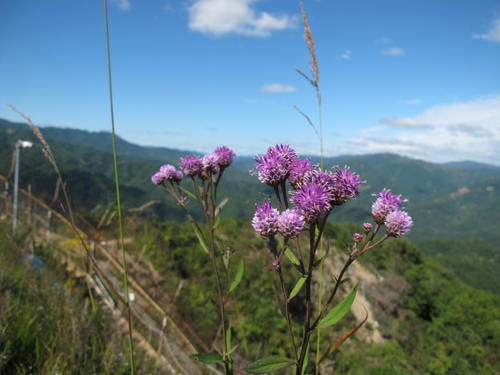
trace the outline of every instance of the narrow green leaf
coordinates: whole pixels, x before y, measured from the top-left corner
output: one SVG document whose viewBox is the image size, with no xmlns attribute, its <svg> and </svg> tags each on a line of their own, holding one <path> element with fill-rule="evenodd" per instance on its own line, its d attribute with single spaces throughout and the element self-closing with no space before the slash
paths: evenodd
<svg viewBox="0 0 500 375">
<path fill-rule="evenodd" d="M 229 355 L 231 354 L 236 350 L 234 349 L 238 348 L 239 344 L 229 350 L 227 353 L 227 356 L 231 356 Z"/>
<path fill-rule="evenodd" d="M 238 265 L 237 271 L 235 275 L 234 279 L 231 284 L 229 290 L 227 294 L 228 295 L 234 290 L 241 281 L 244 273 L 244 261 L 245 260 L 241 259 Z"/>
<path fill-rule="evenodd" d="M 186 189 L 179 185 L 179 188 L 185 193 L 191 197 L 196 200 L 198 198 L 195 195 Z"/>
<path fill-rule="evenodd" d="M 230 351 L 231 345 L 231 326 L 229 325 L 227 330 L 226 331 L 226 353 Z"/>
<path fill-rule="evenodd" d="M 365 309 L 366 315 L 364 320 L 359 323 L 356 327 L 343 334 L 336 339 L 332 342 L 321 356 L 319 362 L 318 360 L 318 365 L 322 362 L 332 353 L 339 347 L 343 344 L 343 342 L 358 330 L 366 321 L 368 317 L 368 313 L 365 307 L 363 306 Z"/>
<path fill-rule="evenodd" d="M 309 276 L 309 273 L 306 273 L 300 278 L 294 287 L 289 296 L 289 300 L 290 300 L 296 296 L 305 282 Z"/>
<path fill-rule="evenodd" d="M 214 228 L 217 228 L 220 223 L 222 215 L 222 208 L 219 207 L 218 212 L 216 216 L 216 221 L 214 225 Z"/>
<path fill-rule="evenodd" d="M 194 223 L 191 223 L 193 227 L 193 229 L 199 241 L 199 242 L 203 249 L 206 253 L 210 253 L 205 243 L 201 234 L 198 229 Z"/>
<path fill-rule="evenodd" d="M 295 364 L 295 362 L 287 357 L 275 356 L 271 356 L 259 360 L 249 366 L 242 369 L 248 373 L 255 374 L 263 374 L 285 368 Z"/>
<path fill-rule="evenodd" d="M 285 251 L 285 253 L 291 262 L 298 271 L 302 274 L 305 271 L 303 271 L 299 261 L 294 254 L 288 247 Z"/>
<path fill-rule="evenodd" d="M 321 320 L 318 324 L 317 328 L 322 328 L 327 327 L 334 324 L 340 320 L 349 310 L 355 298 L 358 286 L 356 285 L 346 298 L 343 300 Z"/>
<path fill-rule="evenodd" d="M 196 359 L 203 363 L 210 364 L 214 364 L 222 361 L 224 359 L 219 354 L 215 353 L 200 353 L 189 356 L 191 358 Z"/>
<path fill-rule="evenodd" d="M 344 279 L 341 281 L 339 285 L 341 285 L 350 280 L 350 278 L 345 278 L 347 279 Z"/>
<path fill-rule="evenodd" d="M 313 265 L 313 268 L 315 268 L 325 260 L 326 256 L 323 256 L 323 257 L 315 261 Z"/>
<path fill-rule="evenodd" d="M 306 353 L 305 358 L 304 356 L 304 361 L 301 373 L 301 375 L 304 375 L 307 370 L 307 369 L 309 362 L 310 341 L 307 346 Z"/>
<path fill-rule="evenodd" d="M 285 253 L 291 262 L 295 265 L 300 266 L 300 263 L 293 252 L 289 249 L 291 248 L 287 248 L 285 251 Z"/>
</svg>

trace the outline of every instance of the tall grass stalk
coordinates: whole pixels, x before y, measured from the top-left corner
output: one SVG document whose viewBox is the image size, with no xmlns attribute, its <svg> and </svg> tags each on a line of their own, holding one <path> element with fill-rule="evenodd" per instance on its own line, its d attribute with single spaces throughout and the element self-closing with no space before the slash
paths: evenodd
<svg viewBox="0 0 500 375">
<path fill-rule="evenodd" d="M 124 243 L 124 236 L 122 216 L 122 212 L 120 192 L 116 145 L 113 100 L 112 84 L 111 63 L 108 17 L 107 6 L 107 0 L 103 0 L 104 10 L 105 32 L 106 40 L 107 62 L 110 109 L 111 123 L 111 130 L 115 179 L 116 192 L 117 196 L 117 205 L 119 228 L 119 232 L 124 278 L 125 307 L 127 312 L 128 327 L 129 333 L 130 358 L 131 370 L 132 375 L 136 374 L 135 373 L 134 348 L 133 337 L 133 332 L 129 298 L 128 281 L 127 267 Z"/>
<path fill-rule="evenodd" d="M 306 12 L 302 3 L 300 3 L 302 17 L 304 28 L 304 38 L 310 54 L 309 60 L 311 77 L 308 76 L 298 69 L 295 68 L 298 73 L 308 80 L 315 89 L 317 101 L 319 121 L 319 133 L 309 117 L 294 105 L 295 109 L 304 116 L 315 131 L 319 139 L 320 147 L 320 168 L 324 170 L 323 134 L 322 107 L 322 98 L 319 83 L 320 81 L 319 66 L 318 60 L 316 54 L 315 42 L 308 21 Z M 320 263 L 319 270 L 319 275 L 318 286 L 319 290 L 318 301 L 318 309 L 324 304 L 322 298 L 323 292 L 323 262 Z M 319 361 L 321 357 L 321 331 L 318 329 L 316 339 L 316 375 L 319 375 Z M 320 250 L 319 256 L 320 258 L 324 256 L 324 242 L 321 241 L 319 250 Z"/>
</svg>

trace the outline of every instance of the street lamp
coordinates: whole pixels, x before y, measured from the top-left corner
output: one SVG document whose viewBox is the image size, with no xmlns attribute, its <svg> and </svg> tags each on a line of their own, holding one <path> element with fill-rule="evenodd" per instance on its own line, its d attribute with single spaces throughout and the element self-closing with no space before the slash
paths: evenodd
<svg viewBox="0 0 500 375">
<path fill-rule="evenodd" d="M 18 209 L 18 201 L 19 179 L 19 160 L 20 150 L 19 152 L 20 147 L 25 148 L 34 146 L 32 142 L 28 141 L 17 140 L 15 147 L 15 168 L 14 185 L 14 189 L 13 218 L 13 236 L 17 235 L 16 234 L 17 223 Z"/>
</svg>

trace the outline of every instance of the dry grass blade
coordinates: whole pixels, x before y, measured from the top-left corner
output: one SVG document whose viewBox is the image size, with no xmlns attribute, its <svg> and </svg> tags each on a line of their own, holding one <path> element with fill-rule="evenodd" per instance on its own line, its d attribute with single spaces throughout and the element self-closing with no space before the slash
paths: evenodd
<svg viewBox="0 0 500 375">
<path fill-rule="evenodd" d="M 320 136 L 316 128 L 308 116 L 304 113 L 294 104 L 292 104 L 295 109 L 306 118 L 306 119 L 314 130 L 319 139 L 320 137 Z"/>
<path fill-rule="evenodd" d="M 320 78 L 319 71 L 319 66 L 318 61 L 316 55 L 314 38 L 313 37 L 312 32 L 309 26 L 306 12 L 302 3 L 300 3 L 302 16 L 304 27 L 304 38 L 306 42 L 310 55 L 308 59 L 310 66 L 311 79 L 305 74 L 297 68 L 294 69 L 305 78 L 319 91 L 319 82 Z M 318 92 L 318 98 L 319 102 L 322 100 Z"/>
<path fill-rule="evenodd" d="M 50 147 L 44 138 L 39 128 L 35 126 L 34 125 L 30 118 L 25 114 L 21 112 L 14 107 L 8 103 L 4 103 L 8 106 L 15 111 L 28 122 L 30 129 L 34 132 L 35 136 L 39 139 L 42 144 L 42 150 L 44 154 L 53 166 L 57 169 L 57 165 L 56 164 L 55 159 L 51 151 Z"/>
</svg>

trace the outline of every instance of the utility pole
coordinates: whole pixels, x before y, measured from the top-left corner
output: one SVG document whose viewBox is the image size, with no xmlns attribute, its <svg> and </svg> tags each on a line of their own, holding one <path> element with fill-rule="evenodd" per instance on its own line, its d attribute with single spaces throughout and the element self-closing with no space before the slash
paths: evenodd
<svg viewBox="0 0 500 375">
<path fill-rule="evenodd" d="M 14 192 L 13 215 L 13 226 L 12 230 L 13 232 L 13 236 L 17 235 L 16 234 L 17 225 L 18 209 L 18 202 L 19 180 L 19 167 L 20 147 L 24 148 L 33 146 L 33 142 L 17 140 L 15 147 L 15 162 L 14 185 Z"/>
</svg>

